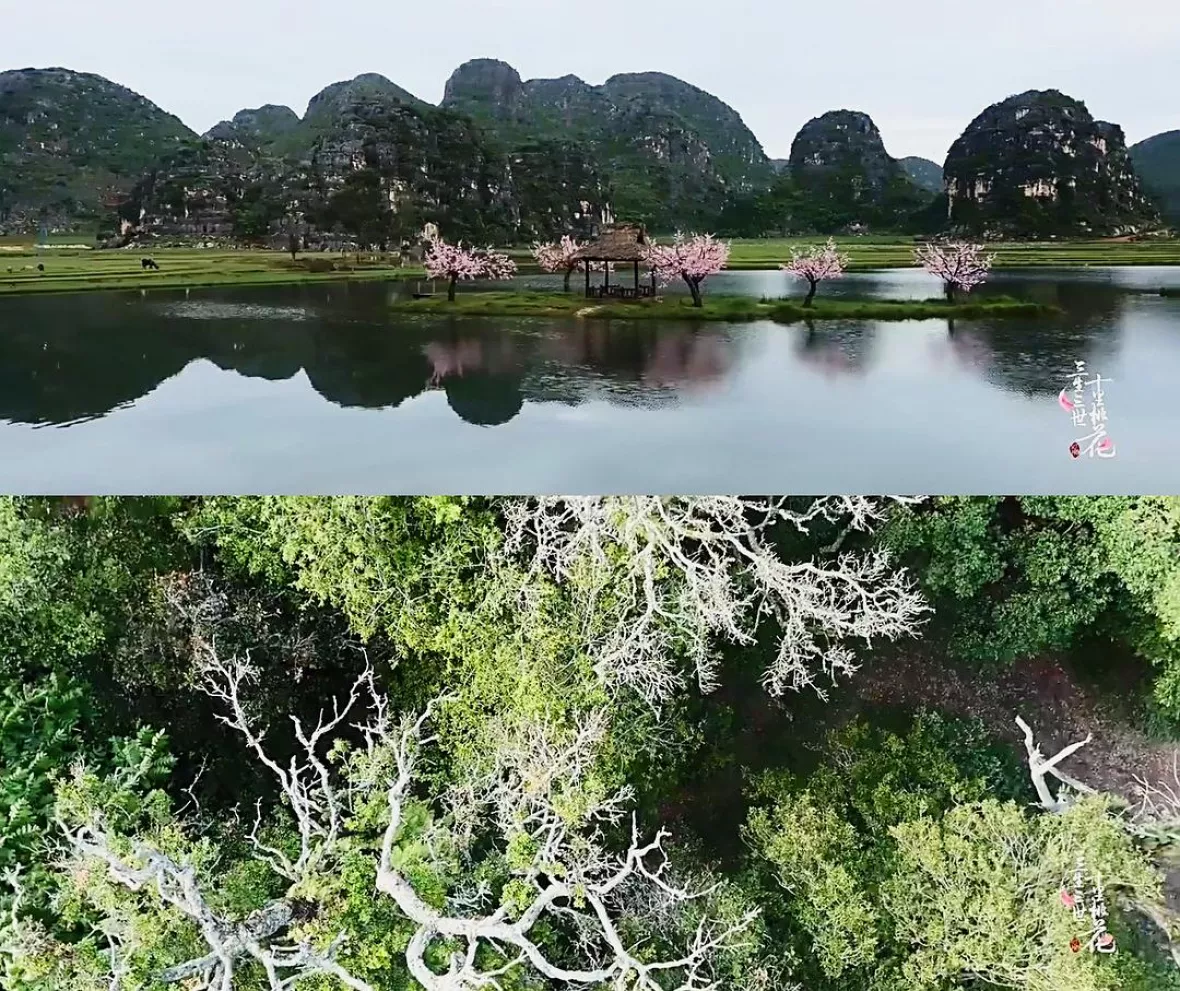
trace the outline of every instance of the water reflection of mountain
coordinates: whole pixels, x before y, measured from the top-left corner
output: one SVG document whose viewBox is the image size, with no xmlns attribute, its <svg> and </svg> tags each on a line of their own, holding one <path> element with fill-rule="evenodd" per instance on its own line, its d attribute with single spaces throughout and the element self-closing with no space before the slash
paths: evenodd
<svg viewBox="0 0 1180 991">
<path fill-rule="evenodd" d="M 98 294 L 0 299 L 0 420 L 32 424 L 63 424 L 99 416 L 137 401 L 193 363 L 204 360 L 241 376 L 281 382 L 304 375 L 321 398 L 342 407 L 386 410 L 431 390 L 442 390 L 451 409 L 467 422 L 491 427 L 514 419 L 528 402 L 584 403 L 593 400 L 651 408 L 666 407 L 727 382 L 743 342 L 758 335 L 744 326 L 562 320 L 487 320 L 389 320 L 387 288 L 332 286 L 178 294 Z M 1132 300 L 1110 286 L 1077 280 L 1030 280 L 1019 295 L 1054 302 L 1067 312 L 1062 319 L 963 321 L 934 345 L 935 359 L 956 361 L 1006 389 L 1032 395 L 1055 395 L 1078 359 L 1105 375 L 1114 364 L 1121 330 L 1120 310 Z M 860 321 L 783 329 L 798 360 L 828 376 L 861 375 L 871 367 L 882 325 Z"/>
<path fill-rule="evenodd" d="M 136 298 L 104 296 L 85 306 L 38 299 L 35 307 L 6 306 L 0 336 L 0 419 L 28 424 L 62 424 L 99 417 L 138 400 L 201 359 L 243 376 L 283 382 L 303 372 L 319 396 L 341 407 L 389 409 L 431 389 L 443 390 L 453 411 L 469 423 L 491 426 L 507 422 L 520 413 L 526 400 L 579 404 L 598 394 L 628 404 L 674 402 L 680 391 L 704 387 L 723 379 L 730 366 L 733 341 L 723 332 L 695 327 L 656 327 L 570 321 L 565 324 L 542 323 L 524 331 L 466 321 L 395 327 L 347 308 L 322 310 L 226 304 L 188 308 L 147 306 Z M 7 320 L 24 311 L 31 319 Z"/>
<path fill-rule="evenodd" d="M 432 366 L 431 385 L 445 390 L 451 408 L 466 421 L 487 426 L 504 423 L 520 412 L 526 400 L 578 405 L 598 396 L 629 405 L 656 406 L 675 403 L 681 394 L 710 386 L 722 380 L 731 368 L 733 342 L 721 332 L 695 327 L 660 327 L 599 322 L 571 321 L 528 334 L 509 335 L 489 329 L 478 335 L 471 329 L 432 339 L 423 349 Z"/>
</svg>

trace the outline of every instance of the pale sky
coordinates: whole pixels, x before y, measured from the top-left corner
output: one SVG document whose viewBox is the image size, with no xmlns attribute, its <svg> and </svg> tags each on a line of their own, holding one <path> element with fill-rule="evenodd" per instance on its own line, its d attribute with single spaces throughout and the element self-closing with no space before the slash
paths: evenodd
<svg viewBox="0 0 1180 991">
<path fill-rule="evenodd" d="M 499 58 L 513 65 L 525 79 L 575 74 L 595 85 L 617 72 L 656 70 L 675 75 L 718 96 L 737 110 L 771 156 L 785 158 L 799 126 L 828 110 L 848 108 L 872 115 L 892 156 L 920 155 L 941 163 L 952 140 L 988 105 L 1023 90 L 1056 88 L 1084 101 L 1095 116 L 1122 125 L 1130 143 L 1180 126 L 1180 8 L 1178 0 L 994 0 L 986 5 L 943 0 L 724 0 L 479 0 L 202 0 L 195 4 L 171 0 L 0 0 L 0 68 L 61 66 L 101 74 L 146 96 L 200 133 L 243 108 L 285 103 L 302 115 L 309 99 L 325 85 L 366 72 L 379 72 L 429 102 L 438 103 L 452 69 L 472 57 Z"/>
</svg>

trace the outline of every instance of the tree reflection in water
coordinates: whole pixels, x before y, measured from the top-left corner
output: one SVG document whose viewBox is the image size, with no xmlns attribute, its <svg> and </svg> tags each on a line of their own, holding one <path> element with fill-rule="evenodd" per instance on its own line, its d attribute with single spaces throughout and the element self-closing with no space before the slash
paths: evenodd
<svg viewBox="0 0 1180 991">
<path fill-rule="evenodd" d="M 660 335 L 648 359 L 642 377 L 646 384 L 662 388 L 673 387 L 696 393 L 714 390 L 728 375 L 732 362 L 730 345 L 717 335 L 695 330 L 675 331 Z"/>
<path fill-rule="evenodd" d="M 971 372 L 986 374 L 994 360 L 992 350 L 977 327 L 948 319 L 948 333 L 943 337 L 931 339 L 929 343 L 934 366 L 946 366 L 948 361 Z"/>
<path fill-rule="evenodd" d="M 830 379 L 851 376 L 862 376 L 867 372 L 872 342 L 872 328 L 866 325 L 842 326 L 838 328 L 830 325 L 818 330 L 815 321 L 808 321 L 806 334 L 796 337 L 795 355 L 800 362 Z"/>
<path fill-rule="evenodd" d="M 714 386 L 728 375 L 733 365 L 733 341 L 722 331 L 694 326 L 657 326 L 598 321 L 583 321 L 546 337 L 543 347 L 545 357 L 572 368 L 590 369 L 604 374 L 615 382 L 628 382 L 641 389 L 693 391 Z"/>
</svg>

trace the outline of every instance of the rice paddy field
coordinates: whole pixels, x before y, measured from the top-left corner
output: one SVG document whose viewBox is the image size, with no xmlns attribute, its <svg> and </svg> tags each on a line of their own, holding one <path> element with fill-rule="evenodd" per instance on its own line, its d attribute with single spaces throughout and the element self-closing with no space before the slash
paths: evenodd
<svg viewBox="0 0 1180 991">
<path fill-rule="evenodd" d="M 0 242 L 0 294 L 142 288 L 187 288 L 260 284 L 277 284 L 353 280 L 422 278 L 422 269 L 400 268 L 396 260 L 378 255 L 301 254 L 294 262 L 288 253 L 263 250 L 186 249 L 92 250 L 68 245 L 37 248 L 27 244 Z M 159 271 L 143 270 L 141 258 L 151 257 L 159 266 Z"/>
</svg>

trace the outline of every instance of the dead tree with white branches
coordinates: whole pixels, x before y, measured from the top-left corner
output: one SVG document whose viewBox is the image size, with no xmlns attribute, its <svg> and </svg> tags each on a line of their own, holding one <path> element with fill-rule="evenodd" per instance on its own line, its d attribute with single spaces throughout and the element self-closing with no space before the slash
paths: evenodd
<svg viewBox="0 0 1180 991">
<path fill-rule="evenodd" d="M 79 865 L 103 865 L 112 880 L 129 890 L 149 892 L 197 926 L 209 952 L 166 969 L 158 979 L 166 984 L 200 980 L 199 987 L 220 991 L 231 991 L 242 969 L 254 962 L 262 970 L 272 991 L 287 991 L 303 979 L 326 974 L 355 991 L 374 991 L 368 983 L 352 976 L 335 959 L 345 939 L 342 934 L 320 950 L 305 941 L 284 940 L 287 930 L 306 919 L 311 906 L 290 895 L 272 901 L 243 920 L 233 920 L 214 910 L 203 880 L 192 864 L 137 839 L 113 835 L 96 815 L 83 824 L 60 823 Z M 264 734 L 255 729 L 242 701 L 242 690 L 256 675 L 247 661 L 221 659 L 211 642 L 201 641 L 204 692 L 224 703 L 228 712 L 218 717 L 241 734 L 256 757 L 273 773 L 296 822 L 300 851 L 293 857 L 261 840 L 262 809 L 259 805 L 250 837 L 257 857 L 290 883 L 289 893 L 326 866 L 340 834 L 344 810 L 322 744 L 338 729 L 356 704 L 370 672 L 357 679 L 345 703 L 334 702 L 332 715 L 324 713 L 310 731 L 299 718 L 291 717 L 301 749 L 285 768 L 270 758 L 263 746 Z"/>
<path fill-rule="evenodd" d="M 528 968 L 552 981 L 576 985 L 608 984 L 617 989 L 643 988 L 652 991 L 705 991 L 717 985 L 710 968 L 716 953 L 734 944 L 756 915 L 753 911 L 725 923 L 703 915 L 683 952 L 654 959 L 641 949 L 642 939 L 628 934 L 620 921 L 645 887 L 664 903 L 675 904 L 706 899 L 718 885 L 694 890 L 671 881 L 664 844 L 669 832 L 660 828 L 652 839 L 643 841 L 633 814 L 627 850 L 612 854 L 603 831 L 625 819 L 630 790 L 590 799 L 585 779 L 594 764 L 595 748 L 608 730 L 604 713 L 583 719 L 572 734 L 559 735 L 553 727 L 534 725 L 506 731 L 491 764 L 455 788 L 447 800 L 454 835 L 470 840 L 482 820 L 497 835 L 532 853 L 512 871 L 527 893 L 523 901 L 506 902 L 484 914 L 441 912 L 426 904 L 395 865 L 393 856 L 411 787 L 427 714 L 391 729 L 381 706 L 378 721 L 368 729 L 369 738 L 392 742 L 396 774 L 386 790 L 390 819 L 383 838 L 376 887 L 394 899 L 402 912 L 418 926 L 406 954 L 410 972 L 429 991 L 453 991 L 500 986 L 500 978 L 517 968 Z M 572 934 L 577 961 L 556 962 L 534 934 L 543 917 Z M 452 954 L 446 973 L 438 974 L 426 964 L 427 950 L 438 939 L 458 940 L 462 949 Z"/>
<path fill-rule="evenodd" d="M 521 967 L 552 981 L 576 985 L 609 984 L 620 991 L 709 991 L 716 983 L 711 967 L 717 954 L 736 943 L 756 912 L 723 921 L 703 913 L 683 951 L 653 956 L 647 932 L 636 932 L 634 906 L 651 904 L 651 888 L 657 901 L 706 904 L 717 884 L 696 890 L 673 880 L 665 850 L 666 829 L 643 841 L 633 815 L 626 851 L 616 853 L 607 836 L 626 820 L 630 791 L 600 795 L 591 782 L 598 747 L 609 729 L 606 712 L 588 714 L 571 732 L 544 725 L 505 726 L 491 736 L 493 752 L 437 802 L 425 846 L 442 837 L 461 850 L 486 849 L 487 840 L 516 852 L 511 890 L 493 908 L 490 891 L 456 891 L 442 911 L 427 903 L 397 864 L 417 763 L 432 710 L 395 721 L 369 667 L 311 730 L 292 718 L 300 750 L 286 767 L 271 758 L 242 696 L 254 674 L 246 661 L 220 659 L 212 644 L 204 643 L 204 689 L 227 710 L 220 718 L 241 734 L 253 756 L 273 773 L 294 819 L 299 840 L 298 853 L 285 852 L 262 841 L 260 808 L 251 835 L 255 856 L 291 883 L 287 893 L 241 921 L 215 912 L 203 879 L 191 864 L 134 837 L 113 836 L 96 817 L 82 824 L 62 824 L 78 862 L 103 867 L 114 882 L 132 891 L 149 892 L 194 923 L 208 950 L 159 974 L 162 983 L 198 981 L 201 988 L 229 991 L 246 967 L 256 963 L 273 991 L 286 991 L 305 978 L 324 975 L 355 991 L 374 991 L 337 961 L 344 933 L 320 949 L 286 934 L 316 910 L 292 894 L 312 878 L 333 870 L 335 851 L 349 815 L 377 795 L 389 811 L 374 872 L 375 891 L 390 897 L 416 928 L 405 953 L 409 972 L 428 991 L 463 991 L 499 987 L 502 978 Z M 363 696 L 372 718 L 355 726 L 365 742 L 346 760 L 341 784 L 322 752 Z M 544 946 L 538 933 L 542 918 L 570 938 L 559 960 Z M 436 941 L 457 941 L 461 946 L 440 974 L 427 961 Z"/>
<path fill-rule="evenodd" d="M 1032 729 L 1019 715 L 1015 721 L 1023 733 L 1031 779 L 1042 807 L 1050 813 L 1058 814 L 1067 810 L 1076 798 L 1063 790 L 1054 795 L 1050 790 L 1045 777 L 1051 775 L 1077 793 L 1096 794 L 1095 790 L 1062 771 L 1058 765 L 1093 740 L 1090 734 L 1083 740 L 1067 745 L 1050 758 L 1044 758 L 1035 742 Z"/>
<path fill-rule="evenodd" d="M 764 687 L 774 696 L 810 687 L 824 694 L 817 677 L 836 678 L 856 670 L 848 640 L 894 639 L 915 634 L 929 609 L 910 577 L 892 566 L 886 552 L 835 555 L 849 532 L 871 530 L 885 515 L 885 501 L 861 497 L 817 498 L 806 510 L 792 509 L 785 498 L 664 497 L 551 498 L 512 500 L 505 505 L 507 524 L 506 555 L 526 554 L 532 568 L 572 588 L 596 671 L 606 684 L 629 686 L 656 707 L 680 689 L 685 678 L 677 657 L 686 657 L 702 691 L 713 691 L 720 681 L 714 639 L 747 645 L 754 643 L 761 619 L 771 616 L 781 630 L 776 654 L 762 676 Z M 818 522 L 845 524 L 826 556 L 804 562 L 785 562 L 774 545 L 770 529 L 785 522 L 803 533 Z"/>
</svg>

